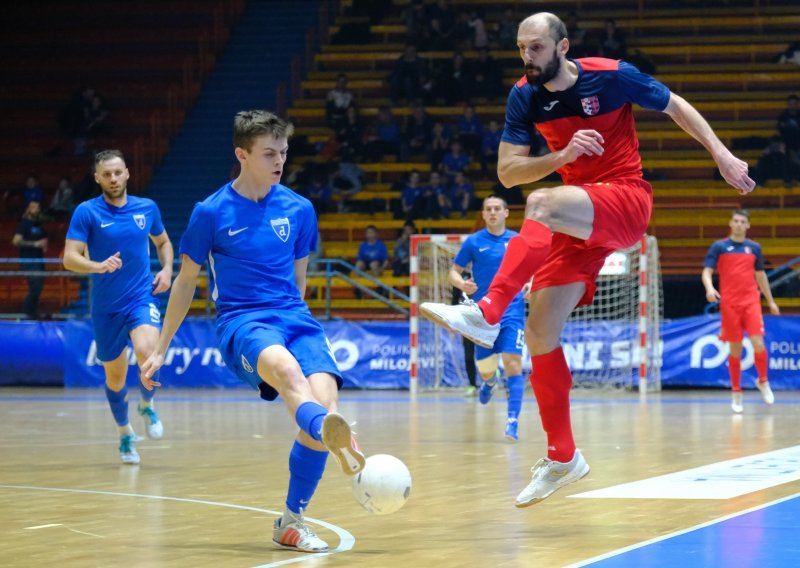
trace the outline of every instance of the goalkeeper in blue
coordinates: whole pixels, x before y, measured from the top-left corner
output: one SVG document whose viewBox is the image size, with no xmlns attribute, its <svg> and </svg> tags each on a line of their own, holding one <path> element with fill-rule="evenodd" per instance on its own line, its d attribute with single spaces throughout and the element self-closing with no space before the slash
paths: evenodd
<svg viewBox="0 0 800 568">
<path fill-rule="evenodd" d="M 329 452 L 333 454 L 345 475 L 355 475 L 363 469 L 366 460 L 355 444 L 349 423 L 335 410 L 342 377 L 322 327 L 314 320 L 304 300 L 309 252 L 316 250 L 318 235 L 317 222 L 312 203 L 280 183 L 293 126 L 270 112 L 258 110 L 238 112 L 233 122 L 233 150 L 241 168 L 240 175 L 195 206 L 180 244 L 181 270 L 174 282 L 157 347 L 143 368 L 142 379 L 147 387 L 159 386 L 152 378 L 163 362 L 169 344 L 190 307 L 201 267 L 207 262 L 211 279 L 210 288 L 217 312 L 216 325 L 220 351 L 229 369 L 269 401 L 281 397 L 300 430 L 289 456 L 290 479 L 284 514 L 274 521 L 273 542 L 277 547 L 306 552 L 326 552 L 329 546 L 304 522 L 303 515 L 323 474 Z"/>
</svg>

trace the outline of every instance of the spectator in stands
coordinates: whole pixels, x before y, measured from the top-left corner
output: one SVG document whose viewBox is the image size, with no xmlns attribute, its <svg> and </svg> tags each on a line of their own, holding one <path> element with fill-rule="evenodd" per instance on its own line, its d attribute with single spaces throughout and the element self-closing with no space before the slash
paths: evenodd
<svg viewBox="0 0 800 568">
<path fill-rule="evenodd" d="M 443 100 L 446 105 L 453 105 L 459 103 L 467 102 L 467 92 L 470 79 L 468 71 L 468 67 L 463 54 L 461 51 L 456 51 L 449 63 L 445 65 L 442 71 L 439 86 L 439 97 Z"/>
<path fill-rule="evenodd" d="M 428 28 L 428 36 L 430 39 L 429 49 L 435 51 L 448 51 L 453 49 L 452 33 L 455 20 L 452 10 L 447 4 L 447 0 L 437 0 L 427 7 L 426 15 Z"/>
<path fill-rule="evenodd" d="M 329 126 L 336 132 L 343 126 L 346 120 L 346 112 L 354 103 L 354 94 L 348 88 L 347 83 L 348 79 L 346 73 L 338 73 L 336 80 L 336 86 L 327 93 L 326 106 L 326 118 Z"/>
<path fill-rule="evenodd" d="M 428 26 L 428 22 L 424 0 L 411 0 L 406 6 L 402 13 L 402 15 L 407 31 L 406 42 L 413 45 L 419 49 L 427 49 L 429 43 Z M 374 4 L 380 4 L 377 2 L 371 2 Z"/>
<path fill-rule="evenodd" d="M 9 190 L 5 191 L 2 198 L 4 210 L 16 217 L 25 211 L 28 204 L 32 201 L 36 201 L 41 204 L 44 199 L 44 193 L 37 179 L 33 174 L 29 174 L 26 179 L 23 187 L 18 190 Z"/>
<path fill-rule="evenodd" d="M 431 190 L 438 205 L 438 211 L 440 216 L 448 217 L 449 213 L 449 201 L 448 197 L 449 193 L 449 188 L 442 178 L 441 174 L 437 170 L 432 170 L 430 173 L 427 186 Z"/>
<path fill-rule="evenodd" d="M 455 175 L 453 181 L 450 187 L 449 204 L 449 209 L 459 213 L 461 218 L 465 218 L 467 214 L 473 207 L 474 195 L 474 188 L 472 184 L 469 180 L 464 171 L 458 171 Z"/>
<path fill-rule="evenodd" d="M 626 61 L 636 67 L 641 71 L 648 74 L 656 74 L 657 68 L 653 60 L 643 53 L 639 48 L 635 48 L 632 53 L 627 56 Z"/>
<path fill-rule="evenodd" d="M 411 221 L 407 221 L 399 231 L 399 235 L 395 242 L 394 255 L 392 261 L 393 277 L 409 276 L 410 258 L 410 236 L 418 232 L 416 225 Z"/>
<path fill-rule="evenodd" d="M 486 178 L 489 174 L 489 166 L 496 164 L 498 157 L 499 147 L 503 131 L 496 119 L 491 119 L 488 124 L 487 128 L 483 130 L 481 143 L 480 158 L 482 175 Z"/>
<path fill-rule="evenodd" d="M 344 148 L 341 153 L 341 159 L 336 170 L 332 175 L 330 181 L 333 191 L 338 197 L 338 212 L 346 212 L 351 210 L 351 204 L 347 201 L 362 190 L 365 172 L 355 161 L 355 154 L 348 148 Z"/>
<path fill-rule="evenodd" d="M 306 187 L 305 192 L 306 196 L 311 202 L 318 217 L 332 210 L 332 203 L 333 189 L 323 173 L 319 172 L 312 179 L 310 184 Z"/>
<path fill-rule="evenodd" d="M 780 63 L 784 63 L 800 65 L 800 41 L 790 44 L 784 51 L 773 58 L 773 62 Z"/>
<path fill-rule="evenodd" d="M 480 118 L 476 115 L 474 105 L 465 106 L 462 114 L 456 122 L 456 129 L 461 146 L 470 157 L 475 158 L 479 157 L 482 138 L 483 128 Z"/>
<path fill-rule="evenodd" d="M 569 53 L 571 58 L 582 58 L 591 55 L 588 50 L 587 31 L 580 27 L 579 18 L 575 11 L 569 11 L 565 22 L 569 39 Z M 514 40 L 516 48 L 516 27 L 514 33 Z"/>
<path fill-rule="evenodd" d="M 433 125 L 431 136 L 430 153 L 431 169 L 438 169 L 444 156 L 449 150 L 452 140 L 452 136 L 450 131 L 441 120 L 436 120 Z"/>
<path fill-rule="evenodd" d="M 471 163 L 469 156 L 462 152 L 462 145 L 459 140 L 455 139 L 451 143 L 449 152 L 442 157 L 442 165 L 444 172 L 451 181 L 458 172 L 463 172 Z"/>
<path fill-rule="evenodd" d="M 425 111 L 424 106 L 418 102 L 412 105 L 412 112 L 406 121 L 403 136 L 403 142 L 402 151 L 403 161 L 408 161 L 411 156 L 416 156 L 422 154 L 428 155 L 430 145 L 433 123 L 430 115 Z"/>
<path fill-rule="evenodd" d="M 410 102 L 426 96 L 432 85 L 427 63 L 417 56 L 417 48 L 414 44 L 408 43 L 405 48 L 404 52 L 396 61 L 393 68 L 388 77 L 388 81 L 390 89 L 390 98 L 393 105 L 402 100 Z"/>
<path fill-rule="evenodd" d="M 506 8 L 501 19 L 498 24 L 497 31 L 498 47 L 502 50 L 517 50 L 517 40 L 518 20 L 512 8 Z"/>
<path fill-rule="evenodd" d="M 368 271 L 374 278 L 380 278 L 387 267 L 389 263 L 389 256 L 387 248 L 384 242 L 379 239 L 379 233 L 376 225 L 368 225 L 365 230 L 365 240 L 360 244 L 355 263 L 355 267 L 362 272 Z M 356 298 L 361 298 L 361 291 L 357 289 L 354 290 Z"/>
<path fill-rule="evenodd" d="M 498 180 L 492 187 L 492 194 L 497 195 L 505 200 L 509 206 L 520 205 L 525 205 L 525 196 L 524 198 L 522 187 L 518 185 L 507 188 L 500 182 Z"/>
<path fill-rule="evenodd" d="M 483 9 L 478 9 L 470 12 L 469 19 L 469 25 L 472 30 L 471 47 L 475 49 L 488 49 L 489 43 L 489 37 L 485 21 L 485 15 Z"/>
<path fill-rule="evenodd" d="M 59 123 L 62 134 L 73 140 L 75 154 L 81 154 L 85 152 L 85 121 L 91 107 L 92 101 L 96 93 L 94 87 L 90 86 L 85 86 L 71 96 L 62 109 L 59 115 Z"/>
<path fill-rule="evenodd" d="M 617 27 L 616 22 L 612 17 L 605 20 L 605 25 L 603 33 L 600 39 L 599 48 L 599 55 L 611 59 L 625 59 L 627 54 L 627 46 L 625 33 Z"/>
<path fill-rule="evenodd" d="M 756 181 L 756 186 L 763 186 L 771 179 L 782 179 L 785 187 L 791 187 L 792 183 L 792 179 L 800 179 L 800 167 L 789 159 L 785 144 L 780 136 L 773 136 L 763 154 L 758 160 L 757 164 L 753 171 L 752 179 Z"/>
<path fill-rule="evenodd" d="M 11 242 L 15 246 L 19 248 L 19 257 L 23 259 L 42 259 L 48 243 L 47 235 L 40 222 L 41 207 L 40 202 L 33 200 L 28 202 L 23 216 L 17 226 Z M 44 284 L 44 276 L 27 276 L 28 290 L 22 309 L 28 318 L 34 319 L 38 317 L 39 300 Z M 27 271 L 44 271 L 45 267 L 43 262 L 26 262 L 21 264 L 21 269 Z"/>
<path fill-rule="evenodd" d="M 392 154 L 399 159 L 402 140 L 401 130 L 394 117 L 389 106 L 381 106 L 379 110 L 371 132 L 367 139 L 364 149 L 365 160 L 372 162 L 379 162 L 388 154 Z"/>
<path fill-rule="evenodd" d="M 57 220 L 64 220 L 71 214 L 75 206 L 75 196 L 70 177 L 63 177 L 60 181 L 49 207 L 46 211 L 47 215 Z"/>
<path fill-rule="evenodd" d="M 502 75 L 502 67 L 491 57 L 487 48 L 482 48 L 478 50 L 478 58 L 469 65 L 470 89 L 472 96 L 492 100 L 500 96 L 503 92 Z"/>
<path fill-rule="evenodd" d="M 81 203 L 89 199 L 99 196 L 101 193 L 101 189 L 94 176 L 95 168 L 94 159 L 95 161 L 95 153 L 93 152 L 88 163 L 88 168 L 84 176 L 74 189 L 75 201 L 76 206 Z"/>
<path fill-rule="evenodd" d="M 355 156 L 361 155 L 363 148 L 364 128 L 357 108 L 354 104 L 346 109 L 345 119 L 336 132 L 336 135 L 341 152 L 347 149 L 352 150 Z"/>
<path fill-rule="evenodd" d="M 418 170 L 413 170 L 408 173 L 406 180 L 401 189 L 401 194 L 399 202 L 395 208 L 394 215 L 395 219 L 413 219 L 414 208 L 417 198 L 421 191 L 420 178 L 420 174 Z"/>
<path fill-rule="evenodd" d="M 471 50 L 474 34 L 473 29 L 470 24 L 471 20 L 470 13 L 464 10 L 458 12 L 451 35 L 454 47 L 454 49 L 461 52 Z"/>
<path fill-rule="evenodd" d="M 438 196 L 436 192 L 436 188 L 428 184 L 419 187 L 414 202 L 411 214 L 411 219 L 418 219 L 437 220 L 441 218 L 441 211 Z"/>
<path fill-rule="evenodd" d="M 798 109 L 798 95 L 792 94 L 787 99 L 787 108 L 778 116 L 777 123 L 777 127 L 780 137 L 784 144 L 788 158 L 796 168 L 800 168 L 800 109 Z"/>
<path fill-rule="evenodd" d="M 41 204 L 44 199 L 44 192 L 37 179 L 34 175 L 29 175 L 26 180 L 25 187 L 23 191 L 24 207 L 27 208 L 28 204 L 35 201 Z"/>
</svg>

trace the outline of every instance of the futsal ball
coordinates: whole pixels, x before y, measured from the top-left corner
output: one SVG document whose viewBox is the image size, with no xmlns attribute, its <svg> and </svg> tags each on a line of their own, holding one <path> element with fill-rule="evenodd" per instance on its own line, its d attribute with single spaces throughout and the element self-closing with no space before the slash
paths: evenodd
<svg viewBox="0 0 800 568">
<path fill-rule="evenodd" d="M 406 465 L 399 459 L 393 456 L 385 454 L 378 454 L 367 457 L 365 466 L 359 474 L 353 477 L 353 492 L 356 500 L 366 511 L 379 515 L 386 515 L 396 512 L 405 504 L 409 497 L 412 484 L 411 475 Z"/>
</svg>

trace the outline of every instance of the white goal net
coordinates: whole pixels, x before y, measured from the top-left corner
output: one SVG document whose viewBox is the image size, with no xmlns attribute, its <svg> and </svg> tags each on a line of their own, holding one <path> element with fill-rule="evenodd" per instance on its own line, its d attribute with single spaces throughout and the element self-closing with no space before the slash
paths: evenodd
<svg viewBox="0 0 800 568">
<path fill-rule="evenodd" d="M 575 310 L 565 326 L 561 339 L 567 361 L 573 373 L 573 384 L 577 387 L 623 389 L 660 390 L 660 364 L 661 346 L 659 327 L 663 312 L 661 279 L 658 246 L 655 237 L 648 236 L 635 246 L 608 256 L 597 282 L 597 290 L 592 304 Z M 413 235 L 411 247 L 410 387 L 412 391 L 464 386 L 468 384 L 461 337 L 418 316 L 418 305 L 423 302 L 451 303 L 460 299 L 446 279 L 454 257 L 467 235 Z M 530 373 L 530 359 L 526 350 L 523 354 L 523 366 L 526 373 Z"/>
</svg>

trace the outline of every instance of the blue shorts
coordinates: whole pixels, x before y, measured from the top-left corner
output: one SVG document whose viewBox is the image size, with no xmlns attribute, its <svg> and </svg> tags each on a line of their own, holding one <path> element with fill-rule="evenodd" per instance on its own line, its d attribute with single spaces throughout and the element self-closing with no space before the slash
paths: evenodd
<svg viewBox="0 0 800 568">
<path fill-rule="evenodd" d="M 260 390 L 261 397 L 267 400 L 274 400 L 279 393 L 272 387 L 264 382 L 257 372 L 257 362 L 260 354 L 264 349 L 273 345 L 280 345 L 286 348 L 298 362 L 304 376 L 322 372 L 330 374 L 337 380 L 337 388 L 341 389 L 343 381 L 329 342 L 320 324 L 309 313 L 269 310 L 229 320 L 217 330 L 220 351 L 226 364 L 239 379 Z"/>
<path fill-rule="evenodd" d="M 521 355 L 524 344 L 524 325 L 521 319 L 512 318 L 512 321 L 502 321 L 500 333 L 496 339 L 492 348 L 486 348 L 476 344 L 475 347 L 475 356 L 476 360 L 481 360 L 487 358 L 493 354 L 508 353 L 517 354 Z"/>
<path fill-rule="evenodd" d="M 108 313 L 93 312 L 91 316 L 97 349 L 97 358 L 103 362 L 109 362 L 118 358 L 128 344 L 129 335 L 132 330 L 142 325 L 150 325 L 160 330 L 161 326 L 160 311 L 154 302 L 143 302 L 131 306 L 120 312 Z"/>
</svg>

